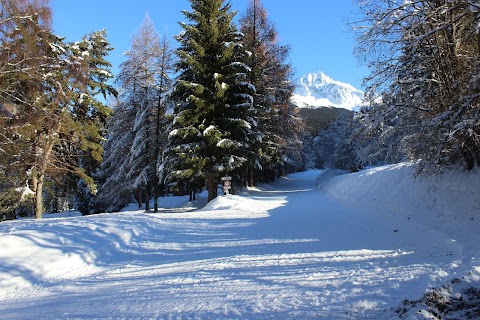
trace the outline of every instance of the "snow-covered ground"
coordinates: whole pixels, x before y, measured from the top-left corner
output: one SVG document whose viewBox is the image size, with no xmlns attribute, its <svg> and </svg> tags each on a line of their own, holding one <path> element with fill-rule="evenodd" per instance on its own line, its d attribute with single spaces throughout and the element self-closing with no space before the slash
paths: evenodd
<svg viewBox="0 0 480 320">
<path fill-rule="evenodd" d="M 296 174 L 236 195 L 219 197 L 199 211 L 182 199 L 164 199 L 170 208 L 156 214 L 133 211 L 84 217 L 72 217 L 15 221 L 0 224 L 0 319 L 328 319 L 392 319 L 403 299 L 419 300 L 427 290 L 458 278 L 464 285 L 480 287 L 480 178 L 478 174 L 459 174 L 413 180 L 411 165 L 405 164 L 371 169 L 357 173 L 340 175 L 333 171 L 312 171 Z M 403 314 L 410 319 L 426 319 L 428 314 L 411 311 Z"/>
</svg>

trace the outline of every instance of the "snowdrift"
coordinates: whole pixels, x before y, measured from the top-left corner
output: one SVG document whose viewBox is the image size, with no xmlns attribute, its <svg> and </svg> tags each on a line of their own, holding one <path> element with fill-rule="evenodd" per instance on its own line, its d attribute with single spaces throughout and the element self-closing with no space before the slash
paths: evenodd
<svg viewBox="0 0 480 320">
<path fill-rule="evenodd" d="M 480 192 L 480 174 L 474 173 L 457 171 L 438 176 L 415 177 L 415 168 L 413 164 L 402 164 L 379 167 L 352 174 L 337 176 L 321 188 L 332 197 L 340 201 L 362 206 L 380 214 L 385 218 L 396 218 L 399 224 L 420 224 L 448 235 L 455 242 L 459 242 L 471 249 L 480 248 Z"/>
</svg>

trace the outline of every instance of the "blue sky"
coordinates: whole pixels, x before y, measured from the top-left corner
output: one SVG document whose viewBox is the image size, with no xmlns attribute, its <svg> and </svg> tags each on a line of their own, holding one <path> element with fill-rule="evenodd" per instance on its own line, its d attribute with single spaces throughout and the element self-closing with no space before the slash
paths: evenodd
<svg viewBox="0 0 480 320">
<path fill-rule="evenodd" d="M 322 71 L 334 79 L 349 83 L 361 89 L 361 79 L 367 74 L 367 70 L 359 65 L 353 54 L 354 45 L 354 36 L 345 23 L 354 16 L 356 0 L 262 0 L 270 19 L 275 23 L 281 42 L 291 46 L 290 60 L 297 76 L 313 72 Z M 79 1 L 63 0 L 51 0 L 54 16 L 53 25 L 56 35 L 65 36 L 70 41 L 77 41 L 84 35 L 96 30 L 107 29 L 108 40 L 115 49 L 110 58 L 116 72 L 116 68 L 123 60 L 122 53 L 129 49 L 131 38 L 143 21 L 147 11 L 159 33 L 164 34 L 171 38 L 181 30 L 177 21 L 186 21 L 179 10 L 190 10 L 189 0 L 83 0 Z M 237 17 L 245 11 L 249 0 L 232 0 L 233 9 L 238 11 Z M 176 45 L 175 39 L 171 44 Z"/>
</svg>

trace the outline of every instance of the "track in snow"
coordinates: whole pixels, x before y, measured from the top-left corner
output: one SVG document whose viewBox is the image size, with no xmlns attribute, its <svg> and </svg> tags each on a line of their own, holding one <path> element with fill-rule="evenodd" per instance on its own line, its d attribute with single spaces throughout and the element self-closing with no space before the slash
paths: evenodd
<svg viewBox="0 0 480 320">
<path fill-rule="evenodd" d="M 454 243 L 449 244 L 441 233 L 424 227 L 395 220 L 380 212 L 372 212 L 371 208 L 342 203 L 327 195 L 315 185 L 320 172 L 306 172 L 282 179 L 272 186 L 267 185 L 238 196 L 221 197 L 201 210 L 190 212 L 169 211 L 156 214 L 133 212 L 64 219 L 13 222 L 0 225 L 0 301 L 0 319 L 82 319 L 86 318 L 119 319 L 373 319 L 390 318 L 392 310 L 405 296 L 422 292 L 436 279 L 455 272 L 455 262 L 461 251 Z"/>
</svg>

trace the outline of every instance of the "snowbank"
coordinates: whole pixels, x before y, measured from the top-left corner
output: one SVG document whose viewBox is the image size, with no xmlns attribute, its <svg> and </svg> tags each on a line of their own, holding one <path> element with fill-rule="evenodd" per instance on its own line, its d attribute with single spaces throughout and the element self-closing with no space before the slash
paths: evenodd
<svg viewBox="0 0 480 320">
<path fill-rule="evenodd" d="M 395 217 L 404 223 L 413 224 L 420 224 L 439 231 L 447 235 L 455 242 L 459 242 L 473 250 L 480 248 L 480 187 L 480 175 L 473 172 L 452 172 L 439 176 L 415 177 L 415 167 L 411 162 L 375 168 L 352 174 L 336 176 L 320 187 L 331 196 L 342 202 L 347 202 L 353 205 L 362 206 L 387 217 Z"/>
</svg>

